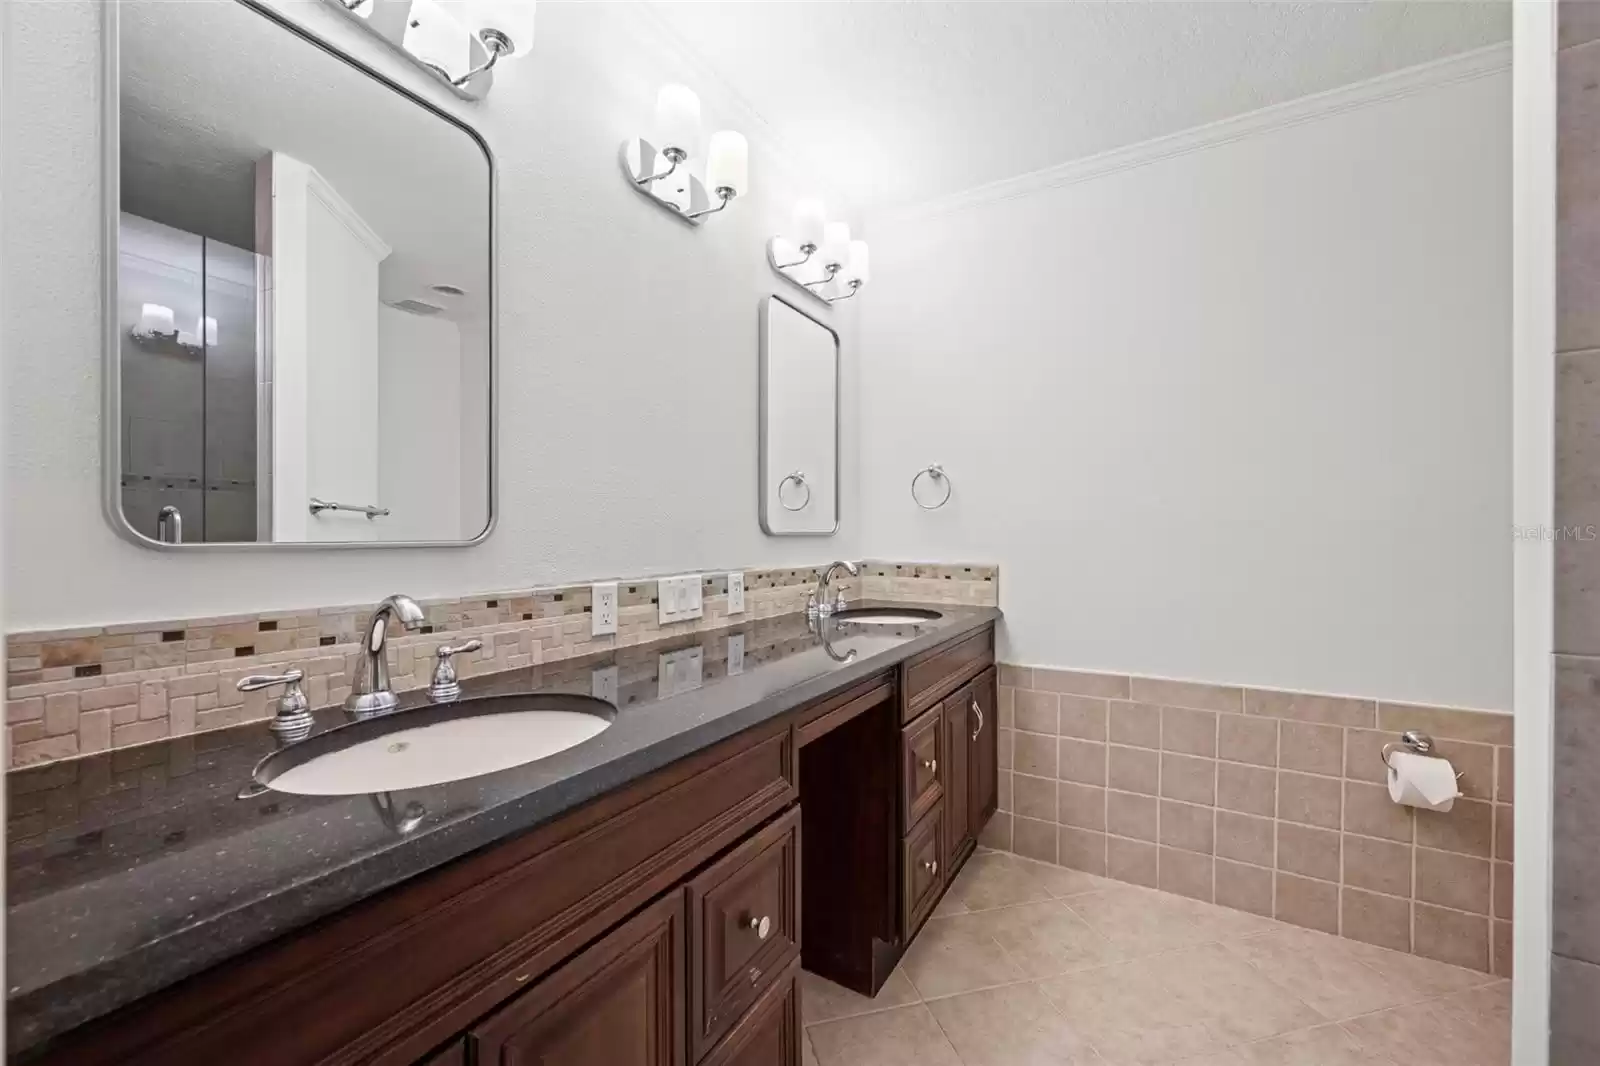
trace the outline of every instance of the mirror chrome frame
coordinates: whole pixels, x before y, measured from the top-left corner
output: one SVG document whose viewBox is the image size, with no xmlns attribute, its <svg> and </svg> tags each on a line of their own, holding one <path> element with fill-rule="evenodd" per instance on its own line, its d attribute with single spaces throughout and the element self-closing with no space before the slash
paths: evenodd
<svg viewBox="0 0 1600 1066">
<path fill-rule="evenodd" d="M 764 534 L 773 537 L 828 537 L 838 534 L 842 512 L 842 488 L 840 483 L 842 464 L 841 416 L 842 412 L 842 347 L 839 333 L 825 322 L 778 294 L 771 294 L 761 299 L 759 318 L 759 379 L 758 392 L 759 428 L 758 467 L 757 472 L 760 528 Z M 770 308 L 774 301 L 812 322 L 832 336 L 834 349 L 834 480 L 833 484 L 835 520 L 831 529 L 811 531 L 774 530 L 770 522 L 769 503 L 766 493 L 767 467 L 769 456 L 767 403 L 769 383 L 769 326 Z"/>
<path fill-rule="evenodd" d="M 492 151 L 481 135 L 465 122 L 268 6 L 264 0 L 235 0 L 286 31 L 352 67 L 466 133 L 483 154 L 489 170 L 488 211 L 489 400 L 487 422 L 487 519 L 484 529 L 471 539 L 438 541 L 316 541 L 294 542 L 250 541 L 165 543 L 138 531 L 126 520 L 121 503 L 121 340 L 117 319 L 120 260 L 120 2 L 101 4 L 102 86 L 101 158 L 102 242 L 102 455 L 103 510 L 112 529 L 123 538 L 142 547 L 164 551 L 242 551 L 379 550 L 415 548 L 465 548 L 483 543 L 495 530 L 499 516 L 498 496 L 499 358 L 498 332 L 497 203 L 498 168 Z"/>
</svg>

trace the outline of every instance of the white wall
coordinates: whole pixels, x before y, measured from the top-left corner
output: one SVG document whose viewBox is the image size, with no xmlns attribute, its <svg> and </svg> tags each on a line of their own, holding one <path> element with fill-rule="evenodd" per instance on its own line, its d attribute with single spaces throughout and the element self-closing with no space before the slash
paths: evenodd
<svg viewBox="0 0 1600 1066">
<path fill-rule="evenodd" d="M 99 4 L 75 1 L 17 6 L 5 42 L 8 89 L 3 102 L 4 300 L 19 312 L 8 325 L 5 391 L 7 625 L 16 630 L 374 600 L 391 591 L 446 596 L 618 573 L 682 571 L 717 565 L 779 565 L 861 554 L 855 470 L 855 308 L 833 312 L 845 342 L 845 467 L 842 535 L 828 540 L 769 540 L 758 531 L 756 489 L 757 301 L 773 289 L 762 246 L 802 193 L 830 196 L 787 168 L 759 120 L 736 106 L 705 73 L 646 33 L 649 23 L 627 5 L 542 4 L 534 53 L 497 71 L 495 92 L 481 105 L 462 104 L 319 4 L 283 4 L 295 17 L 480 128 L 499 160 L 499 528 L 483 546 L 463 549 L 171 554 L 142 549 L 116 538 L 100 513 Z M 622 180 L 615 155 L 623 138 L 647 131 L 657 85 L 683 79 L 702 92 L 708 129 L 733 124 L 752 139 L 752 195 L 695 231 L 644 203 Z"/>
<path fill-rule="evenodd" d="M 380 424 L 378 457 L 379 502 L 392 513 L 378 521 L 385 540 L 450 540 L 460 536 L 463 491 L 461 449 L 461 338 L 455 323 L 442 317 L 424 317 L 381 305 L 378 310 L 378 416 Z"/>
<path fill-rule="evenodd" d="M 1510 223 L 1510 77 L 1497 73 L 1348 106 L 1350 92 L 1315 117 L 1299 106 L 1292 124 L 1245 122 L 1130 154 L 1089 180 L 1025 181 L 897 219 L 871 220 L 875 281 L 862 298 L 863 496 L 871 552 L 884 558 L 996 560 L 1001 566 L 1009 661 L 1506 709 L 1511 708 Z M 954 480 L 954 498 L 943 511 L 918 511 L 907 490 L 913 472 L 941 461 Z"/>
</svg>

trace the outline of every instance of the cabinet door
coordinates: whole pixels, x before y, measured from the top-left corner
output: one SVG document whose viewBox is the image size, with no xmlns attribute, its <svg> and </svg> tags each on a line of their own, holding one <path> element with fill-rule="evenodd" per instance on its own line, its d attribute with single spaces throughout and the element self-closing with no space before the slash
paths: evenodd
<svg viewBox="0 0 1600 1066">
<path fill-rule="evenodd" d="M 975 841 L 998 806 L 998 756 L 997 673 L 992 667 L 973 682 L 967 697 L 970 725 L 968 751 L 968 830 Z"/>
<path fill-rule="evenodd" d="M 701 1066 L 801 1066 L 799 1000 L 798 976 L 800 967 L 797 960 L 751 1008 L 725 1040 L 708 1057 Z"/>
<path fill-rule="evenodd" d="M 960 858 L 972 844 L 974 835 L 971 828 L 968 797 L 969 785 L 968 753 L 973 719 L 968 704 L 972 698 L 971 689 L 962 689 L 943 702 L 942 710 L 945 739 L 944 749 L 949 767 L 945 804 L 946 868 L 953 873 Z"/>
<path fill-rule="evenodd" d="M 684 1016 L 684 896 L 674 891 L 544 978 L 537 984 L 468 1032 L 475 1051 L 474 1062 L 484 1066 L 683 1066 L 686 1055 Z"/>
</svg>

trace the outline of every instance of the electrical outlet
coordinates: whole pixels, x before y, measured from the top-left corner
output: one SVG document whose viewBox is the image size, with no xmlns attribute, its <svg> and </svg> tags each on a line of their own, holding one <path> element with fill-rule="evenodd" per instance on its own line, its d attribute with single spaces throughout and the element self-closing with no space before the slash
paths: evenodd
<svg viewBox="0 0 1600 1066">
<path fill-rule="evenodd" d="M 728 597 L 728 605 L 727 610 L 729 614 L 737 614 L 745 612 L 745 595 L 744 572 L 731 572 L 727 575 Z"/>
<path fill-rule="evenodd" d="M 729 677 L 742 674 L 744 670 L 745 638 L 744 633 L 735 633 L 728 636 L 727 655 L 727 669 Z"/>
<path fill-rule="evenodd" d="M 616 634 L 618 630 L 618 582 L 605 582 L 592 584 L 592 604 L 591 609 L 592 635 Z"/>
<path fill-rule="evenodd" d="M 618 705 L 619 697 L 619 668 L 614 665 L 601 668 L 597 668 L 592 671 L 592 694 L 595 698 L 608 702 L 614 706 Z"/>
</svg>

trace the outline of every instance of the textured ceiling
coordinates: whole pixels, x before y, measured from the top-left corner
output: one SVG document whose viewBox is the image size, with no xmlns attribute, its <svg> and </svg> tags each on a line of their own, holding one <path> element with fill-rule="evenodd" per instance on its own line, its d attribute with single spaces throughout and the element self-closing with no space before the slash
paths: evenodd
<svg viewBox="0 0 1600 1066">
<path fill-rule="evenodd" d="M 1230 0 L 1091 0 L 956 2 L 696 2 L 664 0 L 648 5 L 655 19 L 751 105 L 785 143 L 861 207 L 918 202 L 1201 125 L 1510 38 L 1510 7 L 1501 0 L 1318 0 L 1314 2 L 1237 2 Z"/>
</svg>

